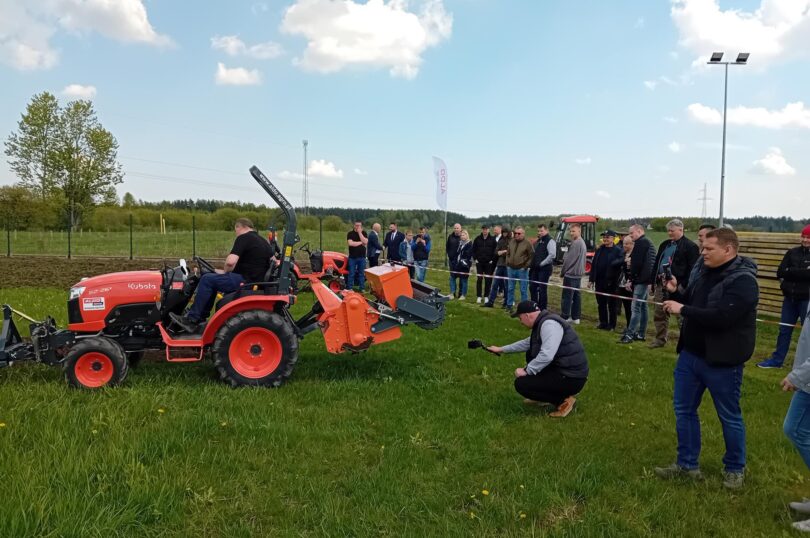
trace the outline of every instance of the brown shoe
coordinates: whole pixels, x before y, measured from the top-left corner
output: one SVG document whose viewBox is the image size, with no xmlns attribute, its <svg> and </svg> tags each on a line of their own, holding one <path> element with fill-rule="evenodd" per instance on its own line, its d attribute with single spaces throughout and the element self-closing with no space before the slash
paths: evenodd
<svg viewBox="0 0 810 538">
<path fill-rule="evenodd" d="M 659 348 L 666 346 L 666 341 L 656 340 L 654 341 L 648 345 L 648 348 L 652 349 Z"/>
<path fill-rule="evenodd" d="M 549 413 L 549 417 L 559 418 L 563 418 L 568 416 L 574 408 L 576 402 L 576 398 L 572 396 L 568 396 L 557 408 L 556 411 Z"/>
</svg>

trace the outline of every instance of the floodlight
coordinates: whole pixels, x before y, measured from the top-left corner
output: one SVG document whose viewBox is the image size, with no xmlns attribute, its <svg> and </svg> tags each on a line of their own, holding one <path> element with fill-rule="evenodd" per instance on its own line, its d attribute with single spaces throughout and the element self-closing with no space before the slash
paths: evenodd
<svg viewBox="0 0 810 538">
<path fill-rule="evenodd" d="M 742 64 L 743 64 L 747 63 L 750 53 L 744 52 L 740 53 L 739 53 L 735 63 Z"/>
<path fill-rule="evenodd" d="M 724 53 L 722 52 L 715 52 L 711 54 L 710 62 L 715 63 L 719 62 L 722 60 Z"/>
</svg>

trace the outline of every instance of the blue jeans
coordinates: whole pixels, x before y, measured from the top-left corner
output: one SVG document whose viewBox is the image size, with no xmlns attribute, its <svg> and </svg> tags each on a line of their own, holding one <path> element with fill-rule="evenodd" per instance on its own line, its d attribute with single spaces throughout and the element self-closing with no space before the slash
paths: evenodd
<svg viewBox="0 0 810 538">
<path fill-rule="evenodd" d="M 711 396 L 722 427 L 726 450 L 723 462 L 727 472 L 743 472 L 746 461 L 745 430 L 740 404 L 740 398 L 743 373 L 743 365 L 731 367 L 712 367 L 703 359 L 685 350 L 679 355 L 674 373 L 674 406 L 678 444 L 677 464 L 686 469 L 695 469 L 699 467 L 698 463 L 701 445 L 700 421 L 697 413 L 704 392 L 707 388 Z"/>
<path fill-rule="evenodd" d="M 503 292 L 504 296 L 504 305 L 506 305 L 506 299 L 507 285 L 504 279 L 507 275 L 507 266 L 496 266 L 494 274 L 494 277 L 499 277 L 501 278 L 494 278 L 487 303 L 493 304 L 493 306 L 499 292 Z"/>
<path fill-rule="evenodd" d="M 515 280 L 519 280 L 521 299 L 521 301 L 528 300 L 530 299 L 528 295 L 528 269 L 514 269 L 507 266 L 507 276 L 509 279 L 507 282 L 507 288 L 505 300 L 506 307 L 512 307 L 515 302 Z"/>
<path fill-rule="evenodd" d="M 625 333 L 631 336 L 635 334 L 642 336 L 646 334 L 648 319 L 648 310 L 646 301 L 648 293 L 648 285 L 644 284 L 639 284 L 634 286 L 633 291 L 633 299 L 631 311 L 631 318 Z"/>
<path fill-rule="evenodd" d="M 364 273 L 366 265 L 366 257 L 348 257 L 348 274 L 346 280 L 347 289 L 352 290 L 355 284 L 356 282 L 362 292 L 365 286 L 365 278 Z"/>
<path fill-rule="evenodd" d="M 789 408 L 785 417 L 783 429 L 785 434 L 792 442 L 802 458 L 806 466 L 810 469 L 810 394 L 802 391 L 796 391 L 793 396 Z"/>
<path fill-rule="evenodd" d="M 577 288 L 577 290 L 565 289 L 562 290 L 561 306 L 561 316 L 564 320 L 570 318 L 576 320 L 581 319 L 581 294 L 578 290 L 581 285 L 581 277 L 563 277 L 563 286 L 568 287 Z"/>
<path fill-rule="evenodd" d="M 425 281 L 427 266 L 428 268 L 428 260 L 418 260 L 414 261 L 416 276 L 416 280 L 420 282 L 424 282 Z"/>
<path fill-rule="evenodd" d="M 455 295 L 457 290 L 456 280 L 459 275 L 455 274 L 456 270 L 454 264 L 449 264 L 449 271 L 451 271 L 449 275 L 449 283 L 450 295 Z"/>
<path fill-rule="evenodd" d="M 192 305 L 187 314 L 188 319 L 198 322 L 205 321 L 214 305 L 218 291 L 224 294 L 233 292 L 239 289 L 244 280 L 241 275 L 232 272 L 228 272 L 223 274 L 213 273 L 206 273 L 201 277 L 196 290 L 196 294 Z"/>
<path fill-rule="evenodd" d="M 781 323 L 789 324 L 792 326 L 780 325 L 778 335 L 776 348 L 770 358 L 781 365 L 784 361 L 788 352 L 791 342 L 793 331 L 793 325 L 798 321 L 804 322 L 805 315 L 808 307 L 808 300 L 794 300 L 788 297 L 784 297 L 781 313 Z"/>
<path fill-rule="evenodd" d="M 548 305 L 548 287 L 547 285 L 552 274 L 552 265 L 550 264 L 545 266 L 531 269 L 530 274 L 530 280 L 542 283 L 540 284 L 534 283 L 530 283 L 530 294 L 533 300 L 539 305 L 542 310 L 546 310 Z"/>
</svg>

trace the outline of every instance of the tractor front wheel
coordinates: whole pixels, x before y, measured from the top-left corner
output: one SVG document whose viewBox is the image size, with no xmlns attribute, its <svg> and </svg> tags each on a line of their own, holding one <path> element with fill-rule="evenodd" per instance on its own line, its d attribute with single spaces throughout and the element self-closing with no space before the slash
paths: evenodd
<svg viewBox="0 0 810 538">
<path fill-rule="evenodd" d="M 65 356 L 63 364 L 66 380 L 71 387 L 86 389 L 94 389 L 106 386 L 114 386 L 124 382 L 128 372 L 128 364 L 126 356 L 120 345 L 107 337 L 91 337 L 78 341 Z"/>
<path fill-rule="evenodd" d="M 235 314 L 217 332 L 212 351 L 214 362 L 221 378 L 233 387 L 252 386 L 279 387 L 290 375 L 298 359 L 298 340 L 289 321 L 277 313 L 263 310 L 251 310 Z"/>
</svg>

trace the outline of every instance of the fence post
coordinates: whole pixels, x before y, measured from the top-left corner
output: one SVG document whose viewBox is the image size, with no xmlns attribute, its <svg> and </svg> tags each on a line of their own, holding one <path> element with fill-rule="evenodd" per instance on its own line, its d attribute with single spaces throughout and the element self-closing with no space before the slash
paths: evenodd
<svg viewBox="0 0 810 538">
<path fill-rule="evenodd" d="M 11 239 L 10 226 L 10 222 L 8 219 L 6 223 L 7 241 L 7 257 L 11 257 Z"/>
<path fill-rule="evenodd" d="M 197 257 L 196 256 L 196 225 L 195 216 L 196 215 L 192 214 L 192 250 L 193 258 Z"/>
<path fill-rule="evenodd" d="M 133 253 L 134 255 L 133 248 L 133 217 L 131 213 L 129 215 L 129 252 L 130 250 L 129 259 L 133 261 Z"/>
<path fill-rule="evenodd" d="M 68 227 L 68 233 L 67 237 L 68 241 L 67 246 L 67 258 L 71 260 L 71 248 L 72 226 L 72 222 L 71 222 Z M 72 219 L 72 214 L 71 216 L 71 221 Z"/>
<path fill-rule="evenodd" d="M 319 250 L 323 251 L 323 229 L 322 225 L 323 217 L 319 215 Z"/>
</svg>

